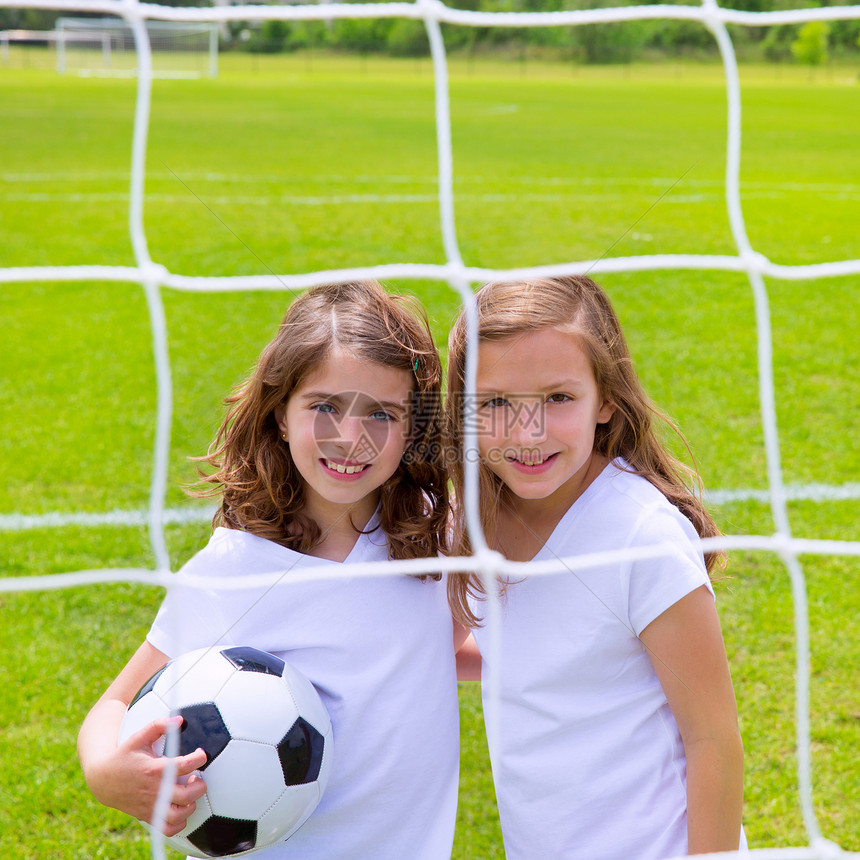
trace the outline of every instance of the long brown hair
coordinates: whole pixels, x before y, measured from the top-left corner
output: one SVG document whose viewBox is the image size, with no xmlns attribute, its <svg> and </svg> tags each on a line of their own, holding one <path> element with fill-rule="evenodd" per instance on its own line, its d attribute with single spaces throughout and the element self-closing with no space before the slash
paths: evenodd
<svg viewBox="0 0 860 860">
<path fill-rule="evenodd" d="M 380 526 L 388 538 L 391 559 L 430 558 L 445 550 L 445 525 L 448 515 L 448 492 L 441 447 L 441 366 L 424 311 L 415 300 L 389 294 L 378 282 L 359 281 L 314 287 L 293 301 L 274 339 L 266 346 L 248 379 L 225 402 L 230 406 L 206 457 L 199 458 L 215 469 L 201 481 L 215 486 L 204 488 L 198 495 L 221 496 L 221 504 L 212 524 L 247 531 L 305 554 L 321 540 L 320 527 L 305 513 L 304 484 L 278 428 L 274 410 L 284 406 L 292 393 L 338 347 L 372 363 L 409 371 L 415 381 L 410 401 L 410 441 L 396 472 L 380 489 Z"/>
<path fill-rule="evenodd" d="M 590 361 L 601 398 L 616 406 L 610 421 L 596 426 L 594 450 L 611 460 L 624 457 L 631 469 L 648 480 L 689 519 L 701 538 L 717 536 L 720 532 L 701 500 L 701 481 L 695 471 L 670 454 L 658 431 L 668 427 L 687 446 L 676 425 L 650 401 L 636 375 L 629 349 L 613 307 L 603 289 L 587 276 L 573 276 L 517 282 L 486 284 L 476 293 L 479 341 L 499 341 L 548 327 L 574 334 Z M 466 320 L 461 313 L 450 334 L 446 420 L 446 446 L 450 452 L 462 452 L 465 399 Z M 510 493 L 502 482 L 484 463 L 479 464 L 479 507 L 483 531 L 492 542 L 500 509 Z M 469 594 L 477 598 L 485 593 L 480 578 L 473 574 L 458 574 L 448 579 L 449 600 L 455 619 L 471 627 L 478 622 L 468 603 Z M 469 555 L 472 549 L 464 524 L 463 505 L 457 504 L 453 516 L 452 554 Z M 449 467 L 455 498 L 462 499 L 464 479 L 463 458 L 451 456 Z M 712 552 L 704 556 L 709 573 L 722 558 L 722 554 Z"/>
</svg>

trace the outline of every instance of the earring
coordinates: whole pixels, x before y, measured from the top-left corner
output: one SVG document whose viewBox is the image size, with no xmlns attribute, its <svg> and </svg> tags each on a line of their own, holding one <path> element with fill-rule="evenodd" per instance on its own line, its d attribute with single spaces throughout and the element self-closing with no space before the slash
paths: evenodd
<svg viewBox="0 0 860 860">
<path fill-rule="evenodd" d="M 282 433 L 281 436 L 281 438 L 285 441 L 287 441 L 287 435 L 286 433 Z"/>
</svg>

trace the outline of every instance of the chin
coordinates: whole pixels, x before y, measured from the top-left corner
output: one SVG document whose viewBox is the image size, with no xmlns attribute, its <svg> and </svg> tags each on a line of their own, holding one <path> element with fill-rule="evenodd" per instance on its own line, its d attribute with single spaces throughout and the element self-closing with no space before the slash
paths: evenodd
<svg viewBox="0 0 860 860">
<path fill-rule="evenodd" d="M 508 487 L 514 495 L 523 500 L 542 500 L 552 495 L 558 487 L 538 487 L 534 486 L 516 487 L 512 487 L 509 483 Z"/>
</svg>

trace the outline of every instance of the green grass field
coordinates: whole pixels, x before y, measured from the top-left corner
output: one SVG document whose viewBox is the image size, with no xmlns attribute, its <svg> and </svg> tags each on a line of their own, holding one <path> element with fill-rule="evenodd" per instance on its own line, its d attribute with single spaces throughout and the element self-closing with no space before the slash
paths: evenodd
<svg viewBox="0 0 860 860">
<path fill-rule="evenodd" d="M 154 83 L 144 220 L 152 258 L 176 273 L 218 275 L 278 274 L 390 262 L 444 262 L 438 219 L 433 88 L 428 62 L 315 57 L 223 57 L 218 79 Z M 451 62 L 451 88 L 457 229 L 466 264 L 495 267 L 667 252 L 734 253 L 723 197 L 726 97 L 720 68 L 700 66 L 585 68 Z M 0 445 L 4 490 L 0 504 L 0 578 L 153 563 L 145 529 L 133 527 L 20 527 L 19 515 L 145 510 L 148 499 L 155 415 L 155 377 L 144 291 L 128 284 L 29 283 L 0 285 L 3 361 L 0 377 Z M 85 788 L 74 753 L 74 735 L 88 708 L 144 636 L 162 593 L 144 586 L 114 585 L 22 594 L 0 592 L 0 827 L 5 858 L 146 858 L 149 842 L 137 823 L 97 805 Z M 0 266 L 133 264 L 126 208 L 135 87 L 129 80 L 59 77 L 48 69 L 0 67 Z M 616 304 L 647 388 L 687 434 L 709 491 L 764 489 L 766 475 L 756 373 L 756 333 L 751 289 L 744 275 L 662 271 L 601 277 Z M 777 263 L 797 264 L 857 258 L 860 217 L 860 92 L 856 68 L 830 73 L 743 67 L 743 209 L 752 245 Z M 777 402 L 785 480 L 803 497 L 789 506 L 794 535 L 860 540 L 860 340 L 860 277 L 769 283 Z M 793 606 L 787 572 L 774 555 L 733 552 L 718 602 L 733 670 L 747 755 L 746 828 L 752 847 L 805 844 L 795 775 Z M 856 675 L 860 636 L 860 565 L 856 559 L 804 557 L 811 615 L 813 796 L 824 836 L 860 852 L 860 719 Z M 196 476 L 188 457 L 203 453 L 220 418 L 222 397 L 241 379 L 283 315 L 288 293 L 193 294 L 164 291 L 175 397 L 168 506 L 188 507 L 182 487 Z M 476 689 L 463 686 L 460 814 L 454 857 L 503 857 Z M 767 504 L 749 499 L 718 506 L 719 525 L 729 534 L 774 532 Z M 401 282 L 390 287 L 415 292 L 426 304 L 441 344 L 459 303 L 444 282 Z M 203 522 L 168 529 L 173 565 L 178 566 L 207 539 Z M 806 499 L 821 485 L 843 491 L 843 502 Z"/>
</svg>

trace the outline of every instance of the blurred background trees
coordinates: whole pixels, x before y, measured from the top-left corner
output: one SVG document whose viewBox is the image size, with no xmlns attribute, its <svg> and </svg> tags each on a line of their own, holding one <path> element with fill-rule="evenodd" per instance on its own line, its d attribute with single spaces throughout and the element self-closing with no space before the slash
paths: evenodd
<svg viewBox="0 0 860 860">
<path fill-rule="evenodd" d="M 670 58 L 709 59 L 718 57 L 714 39 L 704 26 L 693 21 L 659 20 L 549 28 L 481 28 L 443 25 L 447 49 L 454 52 L 545 57 L 583 63 L 622 63 Z M 222 30 L 222 49 L 267 53 L 316 48 L 358 53 L 377 53 L 419 57 L 429 55 L 429 45 L 422 21 L 384 17 L 380 19 L 341 19 L 330 22 L 308 21 L 229 22 Z M 799 63 L 815 66 L 834 60 L 860 58 L 860 19 L 773 27 L 731 27 L 733 41 L 740 59 Z M 642 0 L 448 0 L 455 8 L 484 11 L 549 11 L 643 5 Z M 28 9 L 1 9 L 0 29 L 51 29 L 58 12 Z M 734 0 L 723 5 L 746 11 L 773 11 L 810 6 L 808 0 Z M 210 5 L 204 0 L 159 0 L 164 5 Z M 823 0 L 823 5 L 847 5 L 850 0 L 833 3 Z"/>
</svg>

